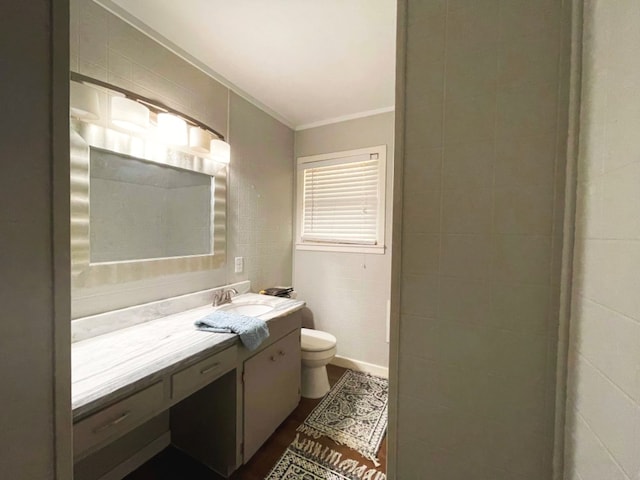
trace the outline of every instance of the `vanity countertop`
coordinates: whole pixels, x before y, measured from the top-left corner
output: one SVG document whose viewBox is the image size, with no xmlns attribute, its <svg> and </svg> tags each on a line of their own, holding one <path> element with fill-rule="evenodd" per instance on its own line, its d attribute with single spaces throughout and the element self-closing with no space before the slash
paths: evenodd
<svg viewBox="0 0 640 480">
<path fill-rule="evenodd" d="M 73 418 L 77 420 L 140 388 L 150 385 L 170 371 L 175 371 L 196 360 L 237 344 L 240 338 L 234 334 L 222 334 L 199 331 L 194 326 L 195 321 L 212 312 L 216 308 L 207 305 L 142 323 L 77 342 L 72 344 L 72 402 Z M 273 297 L 249 293 L 234 297 L 233 304 L 259 304 L 270 305 L 274 309 L 258 317 L 267 321 L 287 315 L 300 309 L 305 305 L 304 301 Z"/>
</svg>

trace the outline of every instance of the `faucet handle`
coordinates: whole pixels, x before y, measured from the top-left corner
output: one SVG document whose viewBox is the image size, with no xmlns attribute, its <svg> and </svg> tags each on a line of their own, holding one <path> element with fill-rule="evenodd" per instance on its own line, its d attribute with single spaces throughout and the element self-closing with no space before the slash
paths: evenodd
<svg viewBox="0 0 640 480">
<path fill-rule="evenodd" d="M 238 291 L 234 288 L 230 288 L 226 289 L 221 289 L 214 292 L 213 296 L 213 300 L 212 304 L 214 307 L 222 305 L 226 303 L 230 303 L 233 295 L 237 295 Z"/>
<path fill-rule="evenodd" d="M 228 288 L 230 289 L 225 289 L 223 292 L 223 297 L 226 302 L 231 302 L 232 295 L 233 296 L 238 294 L 238 291 L 234 288 Z"/>
<path fill-rule="evenodd" d="M 220 290 L 213 292 L 212 306 L 218 306 L 222 295 L 222 291 Z"/>
</svg>

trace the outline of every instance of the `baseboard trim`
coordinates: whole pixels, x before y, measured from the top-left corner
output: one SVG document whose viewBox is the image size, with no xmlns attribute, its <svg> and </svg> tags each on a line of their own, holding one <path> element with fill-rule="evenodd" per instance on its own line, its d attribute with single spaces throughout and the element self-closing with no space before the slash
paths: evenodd
<svg viewBox="0 0 640 480">
<path fill-rule="evenodd" d="M 388 378 L 388 367 L 385 367 L 337 355 L 336 355 L 330 363 L 337 366 L 367 373 L 384 378 Z"/>
<path fill-rule="evenodd" d="M 119 465 L 98 479 L 101 480 L 120 480 L 135 470 L 161 451 L 170 445 L 171 437 L 169 430 L 153 441 Z"/>
</svg>

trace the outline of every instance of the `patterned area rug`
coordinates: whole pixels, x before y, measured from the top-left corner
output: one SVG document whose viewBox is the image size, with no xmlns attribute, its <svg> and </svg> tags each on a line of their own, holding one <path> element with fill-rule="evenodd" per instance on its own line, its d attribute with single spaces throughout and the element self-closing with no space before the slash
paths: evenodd
<svg viewBox="0 0 640 480">
<path fill-rule="evenodd" d="M 268 475 L 265 480 L 357 480 L 361 479 L 376 480 L 386 480 L 386 474 L 362 464 L 353 459 L 343 459 L 341 454 L 311 439 L 302 437 L 298 433 L 296 438 L 288 448 Z"/>
<path fill-rule="evenodd" d="M 387 428 L 388 380 L 359 372 L 347 370 L 331 390 L 297 430 L 316 439 L 325 436 L 340 444 L 345 445 L 357 451 L 364 457 L 371 460 L 378 466 L 377 453 Z"/>
</svg>

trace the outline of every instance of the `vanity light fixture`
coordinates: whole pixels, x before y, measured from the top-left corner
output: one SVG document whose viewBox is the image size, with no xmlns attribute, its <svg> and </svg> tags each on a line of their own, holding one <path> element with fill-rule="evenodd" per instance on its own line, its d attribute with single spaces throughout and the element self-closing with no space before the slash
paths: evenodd
<svg viewBox="0 0 640 480">
<path fill-rule="evenodd" d="M 210 151 L 210 144 L 212 139 L 212 135 L 207 131 L 197 126 L 191 126 L 189 129 L 189 147 L 190 149 L 199 153 L 208 154 Z"/>
<path fill-rule="evenodd" d="M 212 158 L 217 161 L 228 164 L 230 163 L 230 145 L 221 138 L 211 140 L 210 149 Z"/>
<path fill-rule="evenodd" d="M 70 82 L 70 115 L 76 118 L 84 120 L 98 120 L 100 117 L 100 111 L 98 93 L 95 89 L 88 86 L 82 83 L 74 82 Z"/>
<path fill-rule="evenodd" d="M 107 91 L 111 99 L 111 122 L 119 127 L 138 132 L 149 130 L 151 115 L 158 120 L 156 131 L 162 143 L 175 146 L 185 147 L 195 154 L 207 154 L 215 161 L 227 164 L 230 162 L 230 147 L 221 133 L 194 118 L 180 112 L 156 100 L 145 97 L 115 85 L 74 72 L 70 72 L 71 88 L 70 114 L 78 119 L 91 121 L 99 119 L 99 105 L 97 92 L 87 84 Z"/>
<path fill-rule="evenodd" d="M 120 96 L 113 96 L 111 99 L 111 120 L 113 124 L 124 129 L 137 132 L 145 131 L 149 126 L 149 119 L 150 113 L 147 107 L 136 101 Z"/>
<path fill-rule="evenodd" d="M 186 121 L 178 116 L 171 113 L 158 113 L 158 132 L 160 140 L 167 144 L 181 146 L 188 144 L 187 125 Z"/>
</svg>

